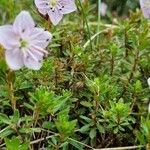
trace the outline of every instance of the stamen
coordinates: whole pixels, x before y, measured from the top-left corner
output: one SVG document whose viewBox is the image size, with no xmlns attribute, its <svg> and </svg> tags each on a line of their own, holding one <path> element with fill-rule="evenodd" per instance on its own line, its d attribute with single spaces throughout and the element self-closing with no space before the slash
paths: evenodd
<svg viewBox="0 0 150 150">
<path fill-rule="evenodd" d="M 28 43 L 28 42 L 21 39 L 20 40 L 20 47 L 22 48 L 27 47 Z"/>
</svg>

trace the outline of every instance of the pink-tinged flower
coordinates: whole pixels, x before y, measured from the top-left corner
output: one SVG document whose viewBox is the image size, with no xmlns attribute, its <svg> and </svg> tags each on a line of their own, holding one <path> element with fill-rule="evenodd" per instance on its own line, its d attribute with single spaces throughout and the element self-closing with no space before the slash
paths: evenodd
<svg viewBox="0 0 150 150">
<path fill-rule="evenodd" d="M 67 14 L 72 12 L 76 10 L 77 9 L 75 4 L 74 0 L 35 0 L 35 5 L 37 6 L 38 10 L 41 14 L 45 16 L 48 15 L 51 21 L 54 25 L 56 25 L 60 22 L 63 17 L 64 14 Z"/>
<path fill-rule="evenodd" d="M 150 0 L 140 0 L 140 4 L 144 17 L 149 19 L 150 17 Z"/>
<path fill-rule="evenodd" d="M 102 2 L 100 6 L 100 10 L 101 16 L 105 16 L 107 11 L 107 7 L 108 7 L 106 3 Z"/>
<path fill-rule="evenodd" d="M 150 89 L 150 76 L 147 80 L 147 82 Z"/>
<path fill-rule="evenodd" d="M 149 101 L 148 108 L 148 112 L 150 115 L 150 103 Z"/>
<path fill-rule="evenodd" d="M 36 27 L 34 22 L 32 18 L 28 12 L 26 11 L 22 11 L 16 18 L 13 24 L 14 25 L 8 25 L 0 26 L 0 44 L 6 49 L 5 54 L 6 61 L 9 67 L 13 70 L 18 70 L 24 66 L 31 69 L 35 70 L 39 70 L 41 68 L 44 55 L 48 53 L 45 49 L 48 45 L 51 40 L 52 36 L 49 32 L 44 30 L 44 29 Z"/>
</svg>

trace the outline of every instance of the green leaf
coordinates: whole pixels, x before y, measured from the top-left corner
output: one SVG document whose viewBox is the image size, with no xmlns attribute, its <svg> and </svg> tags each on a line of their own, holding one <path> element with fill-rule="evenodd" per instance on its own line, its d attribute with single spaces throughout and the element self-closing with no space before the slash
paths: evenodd
<svg viewBox="0 0 150 150">
<path fill-rule="evenodd" d="M 96 128 L 95 128 L 91 129 L 91 130 L 89 135 L 91 139 L 95 138 L 96 136 Z"/>
<path fill-rule="evenodd" d="M 105 133 L 105 129 L 102 125 L 98 124 L 97 123 L 97 127 L 100 133 Z"/>
<path fill-rule="evenodd" d="M 21 143 L 17 137 L 16 138 L 10 139 L 6 138 L 5 141 L 7 149 L 8 150 L 28 150 L 28 145 L 29 147 L 28 143 L 25 143 L 21 144 Z"/>
<path fill-rule="evenodd" d="M 26 134 L 31 133 L 40 133 L 41 132 L 41 128 L 23 128 L 19 129 L 19 132 L 24 133 L 28 133 Z"/>
<path fill-rule="evenodd" d="M 54 123 L 49 121 L 45 121 L 42 126 L 43 128 L 47 129 L 51 129 L 55 128 L 55 127 Z"/>
<path fill-rule="evenodd" d="M 83 145 L 82 145 L 77 142 L 73 140 L 69 139 L 68 142 L 72 145 L 79 150 L 84 150 L 83 147 L 84 149 Z"/>
<path fill-rule="evenodd" d="M 91 103 L 86 101 L 82 101 L 81 104 L 82 105 L 86 107 L 90 107 L 88 108 L 92 107 L 92 104 Z"/>
<path fill-rule="evenodd" d="M 7 127 L 6 128 L 0 131 L 0 139 L 3 139 L 8 136 L 12 134 L 13 132 L 14 134 L 14 130 L 10 129 L 12 128 Z"/>
<path fill-rule="evenodd" d="M 4 123 L 10 125 L 8 124 L 12 124 L 11 123 L 10 117 L 9 119 L 7 115 L 6 117 L 6 115 L 1 113 L 0 116 L 0 121 Z"/>
<path fill-rule="evenodd" d="M 78 130 L 79 132 L 84 133 L 88 132 L 90 129 L 90 125 L 88 124 L 82 127 Z"/>
<path fill-rule="evenodd" d="M 89 123 L 93 120 L 85 116 L 81 115 L 80 118 L 81 118 L 87 122 Z"/>
<path fill-rule="evenodd" d="M 60 147 L 62 147 L 62 150 L 68 150 L 69 148 L 69 143 L 67 142 L 63 142 L 65 143 L 62 143 Z"/>
<path fill-rule="evenodd" d="M 142 84 L 140 80 L 137 80 L 134 86 L 135 90 L 135 92 L 140 92 L 142 89 Z"/>
<path fill-rule="evenodd" d="M 12 122 L 17 124 L 19 120 L 20 117 L 19 110 L 15 110 L 14 114 L 12 118 Z"/>
<path fill-rule="evenodd" d="M 114 130 L 114 132 L 116 135 L 119 131 L 117 126 Z"/>
</svg>

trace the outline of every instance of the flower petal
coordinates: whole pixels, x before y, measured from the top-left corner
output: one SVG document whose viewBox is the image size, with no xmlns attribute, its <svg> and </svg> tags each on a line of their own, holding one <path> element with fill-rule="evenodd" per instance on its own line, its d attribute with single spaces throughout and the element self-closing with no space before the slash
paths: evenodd
<svg viewBox="0 0 150 150">
<path fill-rule="evenodd" d="M 35 70 L 38 70 L 42 67 L 43 55 L 40 54 L 35 52 L 33 49 L 30 49 L 30 54 L 29 52 L 28 57 L 24 58 L 24 63 L 27 68 Z M 33 57 L 34 54 L 34 59 Z"/>
<path fill-rule="evenodd" d="M 49 5 L 49 0 L 35 0 L 35 4 L 38 9 L 38 10 L 41 14 L 46 15 L 48 12 L 50 8 Z"/>
<path fill-rule="evenodd" d="M 59 0 L 58 3 L 62 6 L 61 11 L 63 14 L 67 14 L 73 12 L 77 10 L 76 4 L 75 4 L 74 0 Z"/>
<path fill-rule="evenodd" d="M 23 54 L 20 49 L 16 49 L 12 50 L 7 50 L 5 51 L 5 55 L 6 61 L 9 67 L 13 70 L 18 70 L 24 66 L 23 59 Z"/>
<path fill-rule="evenodd" d="M 147 82 L 149 86 L 150 89 L 150 77 L 149 79 L 148 77 Z"/>
<path fill-rule="evenodd" d="M 100 12 L 101 16 L 105 16 L 107 11 L 107 7 L 108 7 L 106 3 L 102 2 L 100 8 Z"/>
<path fill-rule="evenodd" d="M 22 11 L 16 18 L 13 25 L 13 28 L 16 34 L 23 35 L 21 34 L 26 35 L 28 35 L 32 30 L 35 26 L 35 24 L 30 14 L 28 14 L 30 13 L 26 11 Z"/>
<path fill-rule="evenodd" d="M 10 25 L 6 25 L 4 26 L 0 26 L 0 44 L 6 49 L 11 49 L 17 46 L 18 44 L 18 42 L 17 37 L 13 31 L 12 26 Z"/>
<path fill-rule="evenodd" d="M 34 45 L 44 49 L 45 48 L 47 47 L 50 42 L 52 38 L 52 34 L 50 32 L 43 30 L 45 29 L 39 28 L 34 28 L 34 29 L 31 33 L 30 37 L 31 45 Z"/>
<path fill-rule="evenodd" d="M 150 6 L 149 8 L 150 4 L 149 0 L 140 0 L 140 4 L 144 17 L 148 19 L 150 18 Z"/>
<path fill-rule="evenodd" d="M 53 9 L 55 10 L 50 10 L 48 13 L 49 16 L 51 21 L 54 25 L 56 25 L 60 22 L 63 17 L 63 15 L 59 9 L 57 8 Z"/>
</svg>

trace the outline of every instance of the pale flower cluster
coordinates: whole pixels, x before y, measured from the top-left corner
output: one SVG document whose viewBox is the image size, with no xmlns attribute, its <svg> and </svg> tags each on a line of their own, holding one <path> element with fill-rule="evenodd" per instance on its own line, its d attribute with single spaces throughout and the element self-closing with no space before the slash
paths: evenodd
<svg viewBox="0 0 150 150">
<path fill-rule="evenodd" d="M 13 24 L 14 25 L 6 25 L 0 26 L 0 45 L 4 46 L 5 52 L 5 58 L 8 65 L 10 69 L 14 70 L 18 70 L 25 66 L 26 67 L 34 70 L 38 70 L 41 68 L 44 56 L 45 56 L 49 53 L 46 49 L 49 44 L 50 43 L 52 38 L 52 34 L 50 32 L 36 26 L 29 12 L 25 11 L 22 11 L 16 18 Z M 57 25 L 63 17 L 64 14 L 67 14 L 72 12 L 76 10 L 76 6 L 74 0 L 35 0 L 35 5 L 36 5 L 39 12 L 43 15 L 48 15 L 51 22 L 55 25 Z"/>
</svg>

